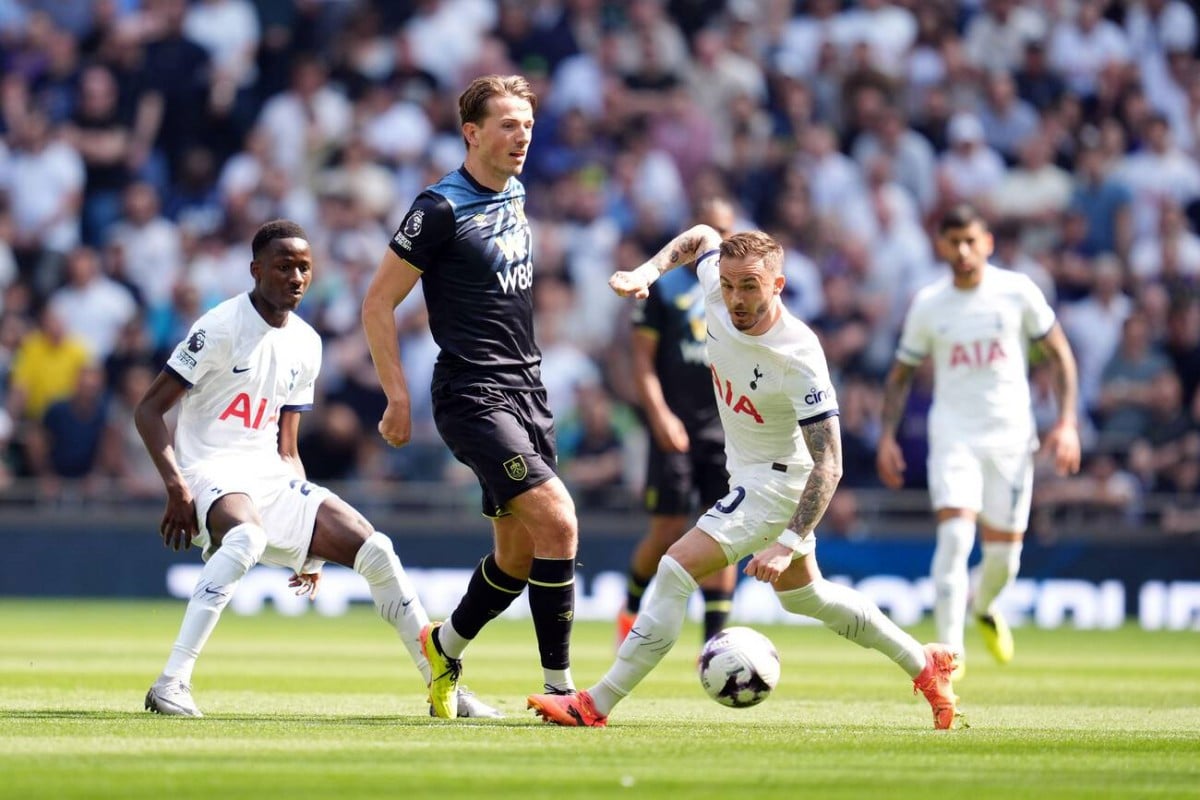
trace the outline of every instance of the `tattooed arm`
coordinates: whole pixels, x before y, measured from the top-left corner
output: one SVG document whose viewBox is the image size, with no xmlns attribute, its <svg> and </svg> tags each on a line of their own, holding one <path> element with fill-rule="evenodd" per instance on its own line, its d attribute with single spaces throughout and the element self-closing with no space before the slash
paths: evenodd
<svg viewBox="0 0 1200 800">
<path fill-rule="evenodd" d="M 904 414 L 912 384 L 915 371 L 914 367 L 897 360 L 893 365 L 887 376 L 885 383 L 880 437 L 877 452 L 877 472 L 883 483 L 890 488 L 897 489 L 903 485 L 903 474 L 906 466 L 896 436 L 900 422 Z"/>
<path fill-rule="evenodd" d="M 1057 471 L 1061 475 L 1073 474 L 1079 471 L 1081 446 L 1079 440 L 1077 419 L 1078 391 L 1078 376 L 1076 363 L 1068 341 L 1060 325 L 1056 322 L 1040 343 L 1041 348 L 1054 368 L 1054 390 L 1059 412 L 1056 424 L 1045 436 L 1042 447 L 1053 454 Z"/>
<path fill-rule="evenodd" d="M 823 515 L 843 474 L 843 461 L 839 418 L 835 415 L 801 427 L 803 437 L 815 464 L 802 491 L 797 508 L 788 528 L 803 537 L 812 532 Z"/>
<path fill-rule="evenodd" d="M 609 282 L 610 287 L 620 296 L 634 296 L 640 299 L 646 297 L 650 286 L 666 271 L 693 261 L 705 252 L 718 248 L 722 240 L 721 235 L 710 226 L 701 224 L 693 227 L 678 235 L 650 259 L 632 271 L 621 271 L 614 273 Z"/>
<path fill-rule="evenodd" d="M 839 418 L 835 415 L 800 427 L 805 441 L 815 464 L 803 489 L 795 512 L 788 527 L 775 542 L 754 555 L 747 564 L 744 573 L 766 583 L 775 583 L 790 566 L 798 552 L 806 553 L 805 546 L 811 547 L 811 534 L 824 513 L 842 476 L 843 469 Z"/>
</svg>

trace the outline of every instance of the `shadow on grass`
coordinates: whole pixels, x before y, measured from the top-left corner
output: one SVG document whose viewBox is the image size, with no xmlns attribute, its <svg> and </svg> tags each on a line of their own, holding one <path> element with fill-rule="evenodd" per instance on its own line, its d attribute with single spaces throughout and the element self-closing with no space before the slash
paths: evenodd
<svg viewBox="0 0 1200 800">
<path fill-rule="evenodd" d="M 349 725 L 368 727 L 450 728 L 467 726 L 478 727 L 530 727 L 540 724 L 538 720 L 519 717 L 445 720 L 419 715 L 349 715 L 345 716 L 274 713 L 262 715 L 236 714 L 206 714 L 202 719 L 172 718 L 146 712 L 98 711 L 63 709 L 29 709 L 16 711 L 0 711 L 0 720 L 57 720 L 145 722 L 155 724 L 181 724 L 200 725 L 215 723 L 242 723 L 339 727 Z"/>
</svg>

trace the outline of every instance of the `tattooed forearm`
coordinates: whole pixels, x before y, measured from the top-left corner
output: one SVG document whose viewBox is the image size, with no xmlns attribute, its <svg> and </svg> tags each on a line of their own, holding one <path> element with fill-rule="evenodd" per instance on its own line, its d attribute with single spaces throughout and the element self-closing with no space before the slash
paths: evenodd
<svg viewBox="0 0 1200 800">
<path fill-rule="evenodd" d="M 1059 420 L 1065 422 L 1075 422 L 1078 399 L 1078 387 L 1077 366 L 1068 341 L 1060 326 L 1057 322 L 1041 343 L 1042 349 L 1054 366 L 1053 374 L 1055 398 L 1059 409 Z"/>
<path fill-rule="evenodd" d="M 789 529 L 802 534 L 812 531 L 823 515 L 842 476 L 842 452 L 838 417 L 834 416 L 801 428 L 804 439 L 815 464 L 802 492 Z"/>
<path fill-rule="evenodd" d="M 885 381 L 883 407 L 881 415 L 882 435 L 887 436 L 895 436 L 904 414 L 911 388 L 915 369 L 909 365 L 896 361 L 889 372 Z"/>
<path fill-rule="evenodd" d="M 660 275 L 668 270 L 693 261 L 701 254 L 720 245 L 721 237 L 714 229 L 705 225 L 698 225 L 678 235 L 647 262 L 654 266 Z"/>
</svg>

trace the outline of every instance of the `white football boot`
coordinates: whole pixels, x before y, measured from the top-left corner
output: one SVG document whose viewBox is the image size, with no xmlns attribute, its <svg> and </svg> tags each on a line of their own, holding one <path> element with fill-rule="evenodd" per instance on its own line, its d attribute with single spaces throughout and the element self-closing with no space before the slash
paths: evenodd
<svg viewBox="0 0 1200 800">
<path fill-rule="evenodd" d="M 162 715 L 193 717 L 204 717 L 192 698 L 190 685 L 177 679 L 156 681 L 150 688 L 145 697 L 145 709 Z"/>
</svg>

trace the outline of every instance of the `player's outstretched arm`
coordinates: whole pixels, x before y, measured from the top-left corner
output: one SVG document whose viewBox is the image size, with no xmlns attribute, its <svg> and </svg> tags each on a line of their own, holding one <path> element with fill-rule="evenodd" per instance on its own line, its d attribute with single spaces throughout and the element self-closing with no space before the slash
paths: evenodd
<svg viewBox="0 0 1200 800">
<path fill-rule="evenodd" d="M 915 368 L 900 361 L 894 361 L 885 381 L 883 407 L 881 417 L 881 431 L 877 452 L 877 472 L 884 485 L 895 490 L 903 485 L 903 476 L 906 465 L 896 437 L 899 425 L 903 417 L 914 376 Z"/>
<path fill-rule="evenodd" d="M 135 425 L 152 460 L 164 483 L 167 493 L 167 503 L 160 525 L 160 532 L 165 545 L 177 550 L 190 548 L 191 539 L 198 531 L 194 501 L 177 463 L 171 437 L 164 419 L 165 415 L 182 397 L 186 391 L 185 386 L 167 372 L 160 372 L 135 409 L 134 417 Z"/>
<path fill-rule="evenodd" d="M 1077 408 L 1078 404 L 1078 372 L 1076 362 L 1066 336 L 1059 323 L 1055 322 L 1049 333 L 1041 341 L 1041 347 L 1053 367 L 1055 396 L 1059 411 L 1058 419 L 1054 427 L 1047 433 L 1043 446 L 1053 454 L 1057 472 L 1062 475 L 1077 473 L 1080 467 L 1081 449 L 1078 432 Z"/>
<path fill-rule="evenodd" d="M 707 251 L 718 248 L 722 240 L 720 233 L 708 225 L 699 224 L 676 236 L 653 257 L 632 271 L 617 271 L 610 278 L 609 285 L 620 297 L 632 296 L 643 300 L 648 294 L 649 287 L 666 271 L 691 262 Z"/>
<path fill-rule="evenodd" d="M 366 293 L 362 306 L 362 322 L 364 333 L 381 386 L 388 399 L 388 405 L 378 426 L 381 437 L 391 446 L 400 447 L 411 439 L 411 402 L 403 369 L 401 365 L 396 324 L 394 315 L 395 309 L 411 292 L 421 275 L 420 271 L 388 249 L 385 254 Z"/>
</svg>

